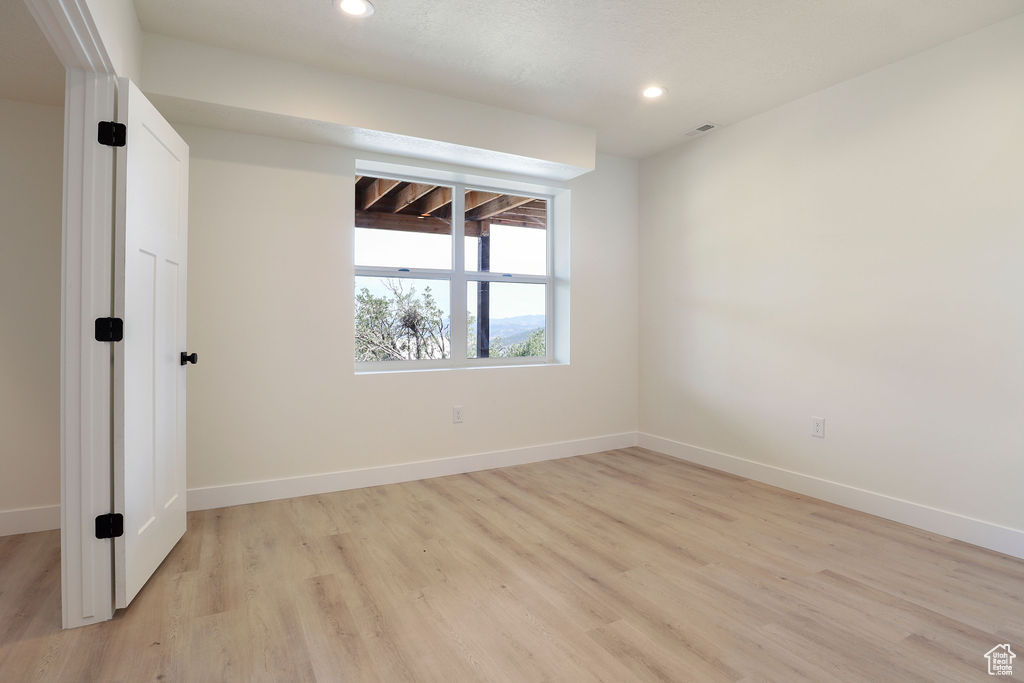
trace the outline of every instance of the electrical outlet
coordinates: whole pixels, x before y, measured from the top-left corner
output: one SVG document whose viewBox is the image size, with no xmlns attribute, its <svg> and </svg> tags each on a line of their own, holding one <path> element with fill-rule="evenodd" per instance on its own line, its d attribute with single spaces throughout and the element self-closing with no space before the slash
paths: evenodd
<svg viewBox="0 0 1024 683">
<path fill-rule="evenodd" d="M 812 427 L 811 436 L 819 438 L 825 438 L 825 418 L 819 417 L 812 417 Z"/>
<path fill-rule="evenodd" d="M 459 424 L 463 423 L 464 419 L 463 410 L 463 406 L 454 406 L 452 413 L 452 420 L 454 424 Z"/>
</svg>

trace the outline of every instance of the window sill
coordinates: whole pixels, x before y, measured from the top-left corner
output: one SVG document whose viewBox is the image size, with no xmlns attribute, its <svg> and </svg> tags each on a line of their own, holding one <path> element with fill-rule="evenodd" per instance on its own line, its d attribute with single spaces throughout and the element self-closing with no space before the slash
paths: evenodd
<svg viewBox="0 0 1024 683">
<path fill-rule="evenodd" d="M 458 371 L 468 371 L 503 369 L 569 366 L 570 362 L 538 360 L 529 362 L 507 363 L 479 363 L 451 365 L 447 364 L 429 365 L 404 365 L 400 367 L 365 366 L 355 367 L 354 375 L 371 375 L 405 373 L 428 373 Z"/>
</svg>

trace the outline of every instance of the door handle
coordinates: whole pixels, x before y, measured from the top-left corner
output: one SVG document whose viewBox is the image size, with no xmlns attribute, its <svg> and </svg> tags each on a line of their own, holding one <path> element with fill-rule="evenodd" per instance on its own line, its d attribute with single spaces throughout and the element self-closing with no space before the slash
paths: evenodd
<svg viewBox="0 0 1024 683">
<path fill-rule="evenodd" d="M 180 357 L 180 364 L 183 366 L 189 363 L 197 364 L 198 360 L 198 356 L 197 353 L 193 353 L 189 354 L 185 352 L 181 352 Z"/>
</svg>

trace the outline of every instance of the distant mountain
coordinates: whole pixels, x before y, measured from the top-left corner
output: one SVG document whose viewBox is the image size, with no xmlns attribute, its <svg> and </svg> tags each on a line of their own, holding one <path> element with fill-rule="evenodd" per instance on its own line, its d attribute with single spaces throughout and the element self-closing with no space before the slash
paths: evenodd
<svg viewBox="0 0 1024 683">
<path fill-rule="evenodd" d="M 543 329 L 545 325 L 545 315 L 525 315 L 505 318 L 492 318 L 490 322 L 490 336 L 492 340 L 500 337 L 502 342 L 506 346 L 524 341 L 534 332 L 539 329 Z"/>
</svg>

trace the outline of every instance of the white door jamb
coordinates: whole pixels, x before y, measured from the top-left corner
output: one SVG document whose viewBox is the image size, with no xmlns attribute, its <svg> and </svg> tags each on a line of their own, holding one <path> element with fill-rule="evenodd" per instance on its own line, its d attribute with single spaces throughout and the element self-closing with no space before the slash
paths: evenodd
<svg viewBox="0 0 1024 683">
<path fill-rule="evenodd" d="M 84 0 L 24 0 L 66 70 L 62 228 L 61 387 L 61 587 L 63 628 L 70 628 L 107 620 L 113 616 L 113 542 L 95 538 L 95 517 L 112 511 L 112 345 L 94 341 L 94 319 L 113 315 L 113 255 L 115 150 L 97 143 L 97 122 L 116 119 L 116 74 Z"/>
</svg>

